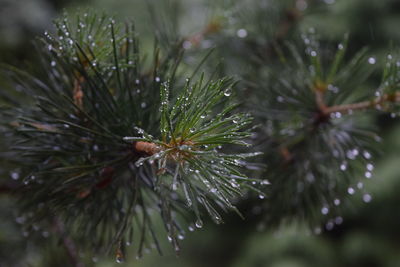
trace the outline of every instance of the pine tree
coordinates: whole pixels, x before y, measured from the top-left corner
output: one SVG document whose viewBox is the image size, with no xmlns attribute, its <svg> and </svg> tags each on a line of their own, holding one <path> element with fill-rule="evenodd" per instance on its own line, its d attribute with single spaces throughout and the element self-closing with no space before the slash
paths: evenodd
<svg viewBox="0 0 400 267">
<path fill-rule="evenodd" d="M 264 2 L 260 1 L 228 2 L 218 8 L 229 10 L 227 17 L 213 17 L 199 33 L 184 35 L 179 32 L 179 2 L 173 0 L 174 8 L 167 11 L 172 18 L 163 19 L 163 9 L 151 8 L 156 30 L 154 49 L 147 49 L 141 45 L 133 23 L 120 23 L 106 14 L 83 12 L 75 16 L 67 15 L 56 21 L 53 33 L 47 32 L 36 41 L 38 64 L 20 68 L 3 65 L 2 70 L 9 89 L 1 93 L 1 129 L 3 137 L 3 162 L 11 177 L 3 180 L 2 192 L 12 192 L 11 198 L 18 200 L 17 222 L 23 225 L 25 235 L 34 235 L 39 228 L 42 236 L 51 236 L 63 243 L 73 266 L 83 266 L 78 251 L 83 250 L 96 260 L 98 255 L 114 255 L 117 262 L 123 262 L 132 249 L 127 249 L 133 244 L 138 259 L 149 249 L 156 249 L 161 255 L 163 250 L 160 240 L 167 239 L 177 254 L 187 229 L 201 228 L 206 217 L 218 224 L 222 223 L 225 213 L 233 213 L 262 227 L 271 227 L 294 221 L 305 223 L 318 234 L 322 225 L 327 231 L 343 221 L 341 208 L 352 202 L 347 198 L 364 187 L 359 177 L 371 178 L 381 139 L 371 123 L 374 114 L 382 112 L 396 115 L 400 99 L 398 62 L 392 50 L 382 59 L 372 55 L 367 49 L 352 46 L 352 36 L 345 34 L 340 43 L 324 39 L 312 28 L 305 31 L 295 26 L 303 17 L 301 1 Z M 363 192 L 363 202 L 371 202 L 371 194 Z M 374 84 L 381 72 L 381 82 Z M 260 23 L 266 17 L 269 23 Z"/>
</svg>

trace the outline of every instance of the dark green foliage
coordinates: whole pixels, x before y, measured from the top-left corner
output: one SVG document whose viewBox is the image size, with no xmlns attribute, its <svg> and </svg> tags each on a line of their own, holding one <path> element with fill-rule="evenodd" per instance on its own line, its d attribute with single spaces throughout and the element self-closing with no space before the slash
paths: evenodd
<svg viewBox="0 0 400 267">
<path fill-rule="evenodd" d="M 31 194 L 30 198 L 21 197 L 24 215 L 34 213 L 26 222 L 51 224 L 59 220 L 64 221 L 69 232 L 76 233 L 81 243 L 91 246 L 98 252 L 107 251 L 116 247 L 118 260 L 123 260 L 121 244 L 131 243 L 133 237 L 138 243 L 138 257 L 142 255 L 143 248 L 153 242 L 159 251 L 158 235 L 153 228 L 150 214 L 155 210 L 160 214 L 169 238 L 175 249 L 179 250 L 178 241 L 185 233 L 181 225 L 187 223 L 181 216 L 187 216 L 186 208 L 193 210 L 196 216 L 196 226 L 200 228 L 203 224 L 199 214 L 201 205 L 218 224 L 222 219 L 218 210 L 236 210 L 231 201 L 241 195 L 240 185 L 249 179 L 237 169 L 246 165 L 243 159 L 257 154 L 226 154 L 221 151 L 222 145 L 235 144 L 246 144 L 242 140 L 250 135 L 243 129 L 252 121 L 248 115 L 232 113 L 236 106 L 229 101 L 234 83 L 229 79 L 206 82 L 203 76 L 193 84 L 188 80 L 185 84 L 180 77 L 176 77 L 180 52 L 174 47 L 163 56 L 161 51 L 156 50 L 153 63 L 147 68 L 141 68 L 143 55 L 139 54 L 138 42 L 130 25 L 124 27 L 102 16 L 84 14 L 82 19 L 69 23 L 67 16 L 56 24 L 58 34 L 52 36 L 47 33 L 38 48 L 42 62 L 40 69 L 45 75 L 37 77 L 10 67 L 6 71 L 23 94 L 32 96 L 33 104 L 10 109 L 2 114 L 12 114 L 11 119 L 5 120 L 13 157 L 20 166 L 23 184 L 19 190 Z M 179 93 L 170 108 L 170 91 Z M 226 108 L 218 110 L 220 102 L 227 102 Z"/>
<path fill-rule="evenodd" d="M 328 12 L 331 1 L 287 1 L 257 0 L 209 2 L 200 4 L 218 11 L 206 20 L 203 28 L 193 32 L 182 18 L 187 3 L 177 0 L 150 4 L 156 44 L 152 50 L 144 37 L 145 45 L 139 45 L 133 25 L 116 23 L 106 15 L 80 14 L 76 17 L 65 16 L 55 23 L 55 34 L 46 34 L 36 44 L 39 63 L 23 70 L 3 65 L 4 75 L 11 80 L 0 85 L 8 90 L 0 91 L 2 144 L 0 173 L 12 177 L 0 185 L 0 191 L 14 188 L 19 208 L 17 222 L 22 224 L 23 234 L 36 238 L 36 231 L 46 238 L 49 234 L 58 236 L 61 244 L 75 239 L 79 248 L 89 248 L 100 254 L 114 252 L 118 263 L 124 261 L 125 252 L 131 244 L 139 257 L 151 249 L 160 250 L 164 240 L 168 240 L 177 252 L 187 229 L 201 228 L 208 217 L 217 224 L 222 222 L 222 213 L 233 211 L 246 221 L 238 223 L 241 233 L 230 238 L 237 240 L 224 247 L 224 251 L 240 251 L 250 228 L 263 229 L 274 227 L 287 221 L 306 223 L 315 233 L 340 227 L 345 216 L 342 209 L 350 203 L 349 196 L 359 196 L 367 203 L 373 199 L 363 184 L 373 175 L 380 140 L 374 119 L 380 111 L 389 112 L 392 117 L 396 116 L 399 101 L 399 64 L 394 53 L 382 56 L 347 37 L 339 44 L 313 28 L 305 30 L 308 18 L 315 12 Z M 78 265 L 77 253 L 66 246 L 74 264 Z M 231 224 L 223 232 L 238 231 Z M 218 251 L 221 242 L 208 249 Z M 257 164 L 246 162 L 253 155 Z M 224 76 L 239 76 L 239 81 Z M 230 256 L 220 262 L 232 262 Z"/>
</svg>

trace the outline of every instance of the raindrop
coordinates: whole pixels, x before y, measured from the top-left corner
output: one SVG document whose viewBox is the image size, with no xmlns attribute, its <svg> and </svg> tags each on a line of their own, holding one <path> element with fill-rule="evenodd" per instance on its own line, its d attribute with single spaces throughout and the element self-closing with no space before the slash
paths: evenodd
<svg viewBox="0 0 400 267">
<path fill-rule="evenodd" d="M 354 188 L 350 187 L 347 189 L 348 193 L 348 194 L 353 195 L 355 192 Z"/>
<path fill-rule="evenodd" d="M 368 63 L 372 65 L 375 64 L 376 64 L 376 59 L 374 57 L 370 57 L 368 60 Z"/>
<path fill-rule="evenodd" d="M 284 98 L 282 96 L 278 96 L 277 99 L 278 102 L 283 103 L 284 102 Z"/>
<path fill-rule="evenodd" d="M 12 172 L 10 175 L 13 180 L 18 180 L 20 176 L 18 172 Z"/>
<path fill-rule="evenodd" d="M 179 240 L 182 240 L 186 237 L 182 234 L 178 234 L 178 236 L 177 236 Z"/>
<path fill-rule="evenodd" d="M 365 186 L 364 185 L 362 182 L 358 182 L 357 184 L 357 188 L 360 189 L 361 189 Z"/>
<path fill-rule="evenodd" d="M 322 231 L 320 227 L 316 227 L 314 230 L 314 234 L 317 234 L 315 235 L 321 234 Z"/>
<path fill-rule="evenodd" d="M 203 223 L 201 219 L 199 219 L 195 222 L 195 226 L 198 228 L 202 228 L 203 227 Z"/>
<path fill-rule="evenodd" d="M 55 61 L 51 61 L 51 66 L 54 67 L 56 66 L 56 62 Z"/>
<path fill-rule="evenodd" d="M 373 164 L 369 163 L 366 165 L 366 167 L 368 171 L 372 171 L 374 168 Z"/>
<path fill-rule="evenodd" d="M 25 222 L 26 218 L 24 216 L 21 216 L 17 217 L 15 221 L 19 224 L 23 224 Z"/>
<path fill-rule="evenodd" d="M 325 226 L 326 230 L 331 231 L 334 227 L 334 223 L 330 221 L 328 223 L 327 222 Z"/>
<path fill-rule="evenodd" d="M 262 194 L 261 193 L 258 197 L 260 198 L 258 199 L 264 199 L 266 197 Z"/>
<path fill-rule="evenodd" d="M 344 49 L 344 48 L 343 44 L 339 43 L 341 44 L 338 44 L 338 49 L 340 50 Z"/>
<path fill-rule="evenodd" d="M 372 177 L 372 173 L 370 171 L 366 171 L 368 172 L 365 172 L 365 176 L 368 180 L 369 179 Z"/>
<path fill-rule="evenodd" d="M 329 212 L 329 208 L 325 206 L 325 208 L 324 206 L 321 210 L 321 212 L 323 215 L 327 215 Z"/>
<path fill-rule="evenodd" d="M 335 218 L 335 222 L 338 226 L 339 225 L 343 223 L 343 218 L 340 216 L 339 216 Z"/>
<path fill-rule="evenodd" d="M 340 199 L 336 199 L 338 198 L 334 199 L 334 204 L 335 206 L 339 206 L 341 202 Z"/>
<path fill-rule="evenodd" d="M 247 31 L 244 29 L 239 29 L 237 32 L 237 36 L 240 38 L 245 38 L 247 35 Z"/>
<path fill-rule="evenodd" d="M 371 154 L 367 151 L 365 151 L 364 150 L 363 155 L 365 159 L 370 159 L 371 158 Z"/>
<path fill-rule="evenodd" d="M 147 104 L 144 102 L 141 103 L 141 108 L 146 108 Z"/>
<path fill-rule="evenodd" d="M 313 57 L 316 57 L 317 56 L 317 52 L 315 51 L 311 51 L 310 55 Z"/>
<path fill-rule="evenodd" d="M 192 43 L 189 41 L 187 40 L 183 42 L 182 47 L 185 49 L 190 49 L 192 47 Z"/>
<path fill-rule="evenodd" d="M 227 88 L 224 92 L 225 97 L 226 96 L 230 96 L 232 92 L 232 89 L 231 88 Z"/>
<path fill-rule="evenodd" d="M 155 81 L 158 82 L 160 82 L 160 77 L 155 77 Z"/>
<path fill-rule="evenodd" d="M 363 195 L 363 200 L 365 203 L 369 203 L 372 199 L 372 196 L 369 194 L 367 193 Z"/>
<path fill-rule="evenodd" d="M 189 231 L 192 232 L 195 230 L 193 226 L 190 225 L 188 228 Z"/>
<path fill-rule="evenodd" d="M 262 185 L 268 185 L 271 183 L 266 179 L 263 180 L 259 183 Z"/>
<path fill-rule="evenodd" d="M 116 254 L 116 262 L 119 263 L 123 263 L 124 261 L 124 256 L 120 248 L 118 248 Z"/>
<path fill-rule="evenodd" d="M 116 262 L 119 263 L 123 263 L 124 261 L 125 260 L 121 257 L 116 256 Z"/>
<path fill-rule="evenodd" d="M 342 171 L 346 171 L 347 169 L 347 162 L 343 162 L 340 166 L 340 170 Z"/>
<path fill-rule="evenodd" d="M 42 234 L 43 237 L 46 238 L 50 236 L 50 233 L 47 231 L 43 231 Z"/>
</svg>

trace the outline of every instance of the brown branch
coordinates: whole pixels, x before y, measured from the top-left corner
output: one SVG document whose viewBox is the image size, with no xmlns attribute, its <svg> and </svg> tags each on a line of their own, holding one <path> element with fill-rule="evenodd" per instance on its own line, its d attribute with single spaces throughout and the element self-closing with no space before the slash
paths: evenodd
<svg viewBox="0 0 400 267">
<path fill-rule="evenodd" d="M 324 115 L 329 115 L 332 113 L 338 112 L 343 113 L 348 113 L 357 110 L 362 110 L 370 108 L 374 108 L 385 103 L 399 103 L 400 101 L 400 92 L 394 92 L 396 93 L 389 94 L 385 94 L 370 101 L 366 101 L 355 103 L 342 105 L 338 105 L 329 107 L 322 108 L 321 111 Z"/>
</svg>

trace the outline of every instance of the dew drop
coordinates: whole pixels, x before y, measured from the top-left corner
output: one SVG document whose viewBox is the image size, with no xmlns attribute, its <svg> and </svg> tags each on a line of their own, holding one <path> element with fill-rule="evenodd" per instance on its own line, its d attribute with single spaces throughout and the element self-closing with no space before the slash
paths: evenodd
<svg viewBox="0 0 400 267">
<path fill-rule="evenodd" d="M 338 226 L 339 225 L 343 223 L 343 218 L 340 216 L 339 216 L 335 218 L 335 222 Z"/>
<path fill-rule="evenodd" d="M 17 180 L 21 177 L 20 176 L 18 172 L 11 172 L 11 174 L 10 175 L 13 180 Z"/>
<path fill-rule="evenodd" d="M 315 229 L 314 227 L 314 234 L 318 235 L 321 234 L 322 231 L 320 227 L 316 227 Z"/>
<path fill-rule="evenodd" d="M 41 233 L 44 238 L 48 238 L 50 235 L 51 234 L 47 231 L 44 231 Z"/>
<path fill-rule="evenodd" d="M 370 171 L 366 171 L 368 172 L 365 172 L 365 176 L 368 180 L 369 179 L 372 177 L 372 173 Z"/>
<path fill-rule="evenodd" d="M 199 219 L 195 222 L 195 226 L 198 228 L 202 228 L 203 227 L 203 223 L 201 219 Z"/>
<path fill-rule="evenodd" d="M 334 204 L 335 206 L 339 206 L 341 202 L 340 199 L 336 199 L 338 198 L 334 199 Z"/>
<path fill-rule="evenodd" d="M 245 38 L 247 35 L 247 31 L 244 29 L 241 29 L 237 30 L 237 36 L 240 38 Z"/>
<path fill-rule="evenodd" d="M 51 66 L 54 67 L 56 66 L 56 62 L 55 61 L 51 61 Z"/>
<path fill-rule="evenodd" d="M 357 184 L 357 188 L 360 189 L 361 189 L 365 186 L 364 185 L 362 182 L 358 182 Z"/>
<path fill-rule="evenodd" d="M 116 259 L 115 259 L 117 263 L 123 263 L 124 261 L 124 256 L 120 248 L 118 248 L 116 254 Z"/>
<path fill-rule="evenodd" d="M 266 197 L 262 194 L 261 193 L 258 197 L 260 198 L 258 199 L 264 199 Z"/>
<path fill-rule="evenodd" d="M 374 57 L 370 57 L 368 60 L 368 63 L 372 65 L 375 64 L 376 64 L 376 59 Z"/>
<path fill-rule="evenodd" d="M 270 182 L 266 179 L 263 180 L 259 183 L 262 185 L 270 185 Z"/>
<path fill-rule="evenodd" d="M 338 44 L 338 48 L 339 50 L 343 50 L 344 48 L 343 44 L 339 43 L 341 44 Z"/>
<path fill-rule="evenodd" d="M 23 224 L 26 220 L 27 219 L 23 216 L 20 216 L 16 218 L 15 221 L 19 224 Z"/>
<path fill-rule="evenodd" d="M 347 162 L 343 162 L 340 166 L 340 170 L 342 171 L 346 171 L 347 169 Z"/>
<path fill-rule="evenodd" d="M 232 89 L 231 88 L 227 88 L 224 92 L 225 97 L 226 96 L 230 96 L 232 92 Z"/>
<path fill-rule="evenodd" d="M 316 57 L 317 56 L 317 52 L 315 51 L 311 51 L 310 55 L 313 57 Z"/>
<path fill-rule="evenodd" d="M 368 171 L 372 171 L 374 168 L 373 164 L 369 163 L 366 165 L 366 167 Z"/>
<path fill-rule="evenodd" d="M 325 226 L 326 230 L 331 231 L 334 227 L 334 223 L 331 221 L 329 221 Z"/>
<path fill-rule="evenodd" d="M 372 198 L 373 197 L 369 194 L 367 193 L 363 195 L 363 200 L 366 204 L 367 203 L 371 202 Z"/>
<path fill-rule="evenodd" d="M 161 78 L 160 80 L 160 77 L 155 77 L 155 80 L 156 82 L 160 82 Z"/>
<path fill-rule="evenodd" d="M 353 195 L 355 192 L 354 188 L 350 187 L 347 189 L 348 194 Z"/>
<path fill-rule="evenodd" d="M 182 47 L 185 49 L 190 49 L 192 47 L 192 43 L 189 41 L 187 40 L 183 42 Z"/>
<path fill-rule="evenodd" d="M 144 102 L 141 103 L 141 108 L 146 108 L 147 106 L 148 105 Z"/>
<path fill-rule="evenodd" d="M 364 151 L 363 154 L 364 158 L 367 159 L 371 159 L 371 155 L 368 151 Z"/>
<path fill-rule="evenodd" d="M 321 210 L 321 212 L 323 215 L 327 215 L 329 212 L 329 208 L 325 206 L 325 208 L 324 206 Z"/>
</svg>

